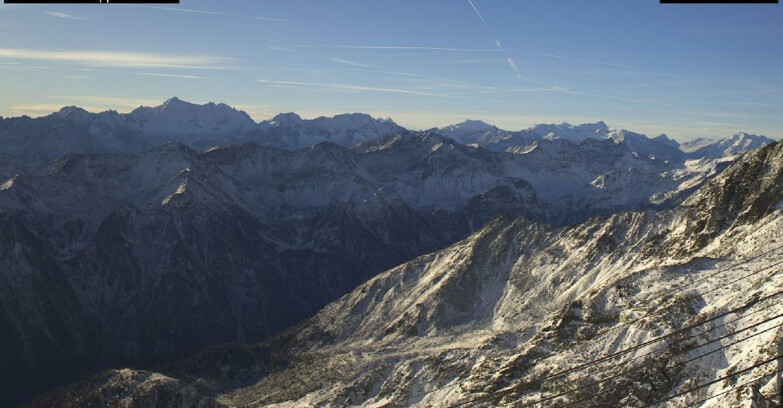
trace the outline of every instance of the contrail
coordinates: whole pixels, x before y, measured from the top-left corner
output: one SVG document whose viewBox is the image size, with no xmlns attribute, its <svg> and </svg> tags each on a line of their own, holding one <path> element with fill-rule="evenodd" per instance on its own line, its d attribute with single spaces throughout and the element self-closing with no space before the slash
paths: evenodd
<svg viewBox="0 0 783 408">
<path fill-rule="evenodd" d="M 485 20 L 475 5 L 472 0 L 468 0 L 469 3 L 482 22 L 485 22 Z"/>
</svg>

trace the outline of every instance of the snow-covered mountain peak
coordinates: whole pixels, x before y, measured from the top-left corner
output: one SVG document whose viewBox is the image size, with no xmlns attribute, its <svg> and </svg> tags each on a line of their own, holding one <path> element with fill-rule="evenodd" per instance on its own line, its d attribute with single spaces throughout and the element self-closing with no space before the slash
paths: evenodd
<svg viewBox="0 0 783 408">
<path fill-rule="evenodd" d="M 480 120 L 474 120 L 468 119 L 463 122 L 456 124 L 450 125 L 444 128 L 445 130 L 458 131 L 474 132 L 487 131 L 497 127 Z"/>
<path fill-rule="evenodd" d="M 67 106 L 62 108 L 58 111 L 50 115 L 50 117 L 59 119 L 79 121 L 93 115 L 82 108 L 75 106 Z"/>
<path fill-rule="evenodd" d="M 660 134 L 660 135 L 653 138 L 651 140 L 662 143 L 667 144 L 673 147 L 679 148 L 680 144 L 676 141 L 672 139 L 671 139 L 664 133 Z"/>
<path fill-rule="evenodd" d="M 537 125 L 530 129 L 545 138 L 552 139 L 557 138 L 566 140 L 577 143 L 589 138 L 598 139 L 604 139 L 612 129 L 603 121 L 593 123 L 588 123 L 577 125 L 572 125 L 566 122 L 559 124 L 543 124 Z"/>
<path fill-rule="evenodd" d="M 240 131 L 255 126 L 255 122 L 245 112 L 237 110 L 227 105 L 211 103 L 200 105 L 183 101 L 175 97 L 168 100 L 158 107 L 139 107 L 126 116 L 128 125 L 144 132 L 157 135 L 176 136 L 199 135 L 207 133 L 215 133 L 222 134 Z"/>
<path fill-rule="evenodd" d="M 341 114 L 330 117 L 320 117 L 314 120 L 317 123 L 321 122 L 325 124 L 327 123 L 332 126 L 337 128 L 352 127 L 359 127 L 366 126 L 373 123 L 383 123 L 383 121 L 372 117 L 371 115 L 362 113 L 348 113 L 344 114 Z"/>
<path fill-rule="evenodd" d="M 172 97 L 164 102 L 160 107 L 160 110 L 175 109 L 186 109 L 196 107 L 197 105 L 182 100 L 177 97 Z"/>
<path fill-rule="evenodd" d="M 298 114 L 291 112 L 287 113 L 281 113 L 275 116 L 270 120 L 265 122 L 272 126 L 288 126 L 301 123 L 303 120 Z"/>
<path fill-rule="evenodd" d="M 751 150 L 758 149 L 775 141 L 764 136 L 741 132 L 727 138 L 716 140 L 701 138 L 682 144 L 681 149 L 690 156 L 694 158 L 703 157 L 715 158 L 725 156 L 731 156 L 741 154 Z"/>
<path fill-rule="evenodd" d="M 764 136 L 757 135 L 744 132 L 739 132 L 728 139 L 736 142 L 742 142 L 753 143 L 765 141 L 769 139 Z"/>
</svg>

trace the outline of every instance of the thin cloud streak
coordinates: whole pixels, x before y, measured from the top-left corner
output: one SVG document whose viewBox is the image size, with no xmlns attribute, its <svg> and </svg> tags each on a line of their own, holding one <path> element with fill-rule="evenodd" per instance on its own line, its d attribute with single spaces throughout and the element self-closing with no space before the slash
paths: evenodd
<svg viewBox="0 0 783 408">
<path fill-rule="evenodd" d="M 44 98 L 63 101 L 62 103 L 52 104 L 39 104 L 17 105 L 9 107 L 9 109 L 19 115 L 40 116 L 45 116 L 58 111 L 65 105 L 76 105 L 85 110 L 96 113 L 103 112 L 116 108 L 125 108 L 122 110 L 131 110 L 143 106 L 155 106 L 161 104 L 157 100 L 95 96 L 51 95 L 43 95 Z"/>
<path fill-rule="evenodd" d="M 135 108 L 141 106 L 156 106 L 160 105 L 162 100 L 115 97 L 97 96 L 64 95 L 45 95 L 45 97 L 57 100 L 64 100 L 71 104 L 76 103 L 101 104 L 104 105 L 119 106 L 129 108 Z"/>
<path fill-rule="evenodd" d="M 471 7 L 472 7 L 476 14 L 481 20 L 484 24 L 486 22 L 484 18 L 475 5 L 472 0 L 468 0 L 469 3 Z"/>
<path fill-rule="evenodd" d="M 286 48 L 273 46 L 269 46 L 268 49 L 272 51 L 283 52 L 297 54 L 301 54 L 301 52 L 299 51 L 293 50 Z"/>
<path fill-rule="evenodd" d="M 66 13 L 54 11 L 46 11 L 46 15 L 47 14 L 54 17 L 62 19 L 77 20 L 86 20 L 86 18 Z"/>
<path fill-rule="evenodd" d="M 260 21 L 281 22 L 291 22 L 291 20 L 259 16 L 251 16 L 204 10 L 175 8 L 171 7 L 135 5 L 127 5 L 126 3 L 125 7 L 133 7 L 153 9 L 170 11 L 201 14 L 235 18 L 256 20 Z"/>
<path fill-rule="evenodd" d="M 177 56 L 147 53 L 100 51 L 86 50 L 52 50 L 30 49 L 18 49 L 0 48 L 0 58 L 65 62 L 80 65 L 89 65 L 109 67 L 150 68 L 208 69 L 228 69 L 219 65 L 232 61 L 228 58 L 209 56 Z"/>
<path fill-rule="evenodd" d="M 68 71 L 104 73 L 128 75 L 153 76 L 189 79 L 214 79 L 208 77 L 180 74 L 144 72 L 123 71 L 119 70 L 87 68 L 67 67 L 33 66 L 27 66 L 16 63 L 0 63 L 0 69 L 8 69 L 20 71 L 38 71 L 45 70 Z M 65 79 L 70 79 L 79 75 L 68 77 L 67 75 Z"/>
<path fill-rule="evenodd" d="M 632 68 L 632 65 L 621 64 L 608 62 L 576 58 L 559 55 L 553 54 L 544 53 L 540 53 L 539 55 L 550 58 L 569 60 L 579 62 L 592 64 L 625 68 Z"/>
<path fill-rule="evenodd" d="M 138 73 L 138 75 L 148 76 L 152 76 L 170 78 L 191 79 L 195 79 L 199 80 L 208 79 L 207 77 L 190 75 L 175 74 L 157 73 L 150 73 L 144 72 L 146 73 Z"/>
<path fill-rule="evenodd" d="M 291 86 L 328 89 L 334 89 L 350 91 L 390 93 L 434 97 L 456 99 L 467 99 L 478 100 L 501 103 L 509 103 L 506 101 L 471 96 L 442 94 L 408 89 L 364 86 L 338 83 L 318 83 L 294 81 L 271 80 L 263 79 L 259 79 L 255 82 L 266 84 Z"/>
<path fill-rule="evenodd" d="M 329 60 L 330 60 L 337 63 L 350 66 L 366 68 L 377 68 L 377 66 L 352 61 L 338 58 L 329 58 Z"/>
<path fill-rule="evenodd" d="M 507 61 L 509 65 L 514 72 L 518 72 L 519 71 L 517 66 L 515 62 L 511 57 L 507 57 Z"/>
<path fill-rule="evenodd" d="M 412 83 L 429 87 L 440 88 L 446 88 L 457 89 L 465 91 L 481 93 L 489 93 L 493 92 L 502 93 L 510 88 L 506 86 L 484 85 L 466 81 L 446 77 L 395 71 L 383 71 L 355 68 L 350 71 L 384 75 L 398 78 L 395 80 L 401 80 Z"/>
<path fill-rule="evenodd" d="M 478 49 L 462 48 L 442 47 L 420 46 L 373 46 L 351 45 L 303 45 L 292 45 L 292 47 L 301 48 L 322 48 L 326 49 L 330 48 L 341 49 L 377 50 L 413 50 L 434 51 L 457 52 L 497 52 L 502 51 L 494 48 L 488 49 Z"/>
<path fill-rule="evenodd" d="M 18 105 L 10 106 L 9 109 L 17 115 L 25 115 L 33 117 L 37 117 L 49 115 L 60 110 L 62 107 L 61 105 L 47 104 L 34 104 L 32 105 Z M 99 112 L 106 109 L 92 106 L 82 106 L 81 108 L 91 112 Z"/>
</svg>

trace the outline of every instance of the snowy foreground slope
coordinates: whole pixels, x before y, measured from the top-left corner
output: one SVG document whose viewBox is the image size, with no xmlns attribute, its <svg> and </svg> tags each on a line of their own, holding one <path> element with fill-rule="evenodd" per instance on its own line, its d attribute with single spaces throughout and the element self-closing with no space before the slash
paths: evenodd
<svg viewBox="0 0 783 408">
<path fill-rule="evenodd" d="M 671 397 L 660 406 L 749 407 L 756 391 L 768 396 L 773 392 L 771 379 L 774 363 L 747 369 L 774 358 L 783 320 L 781 303 L 783 252 L 783 145 L 775 144 L 744 156 L 673 210 L 657 213 L 625 213 L 568 227 L 552 227 L 511 217 L 499 217 L 470 237 L 443 250 L 416 259 L 373 278 L 300 325 L 258 346 L 217 346 L 162 370 L 160 374 L 129 370 L 110 371 L 40 398 L 30 407 L 98 405 L 168 407 L 239 406 L 243 407 L 356 406 L 575 406 L 647 406 Z"/>
</svg>

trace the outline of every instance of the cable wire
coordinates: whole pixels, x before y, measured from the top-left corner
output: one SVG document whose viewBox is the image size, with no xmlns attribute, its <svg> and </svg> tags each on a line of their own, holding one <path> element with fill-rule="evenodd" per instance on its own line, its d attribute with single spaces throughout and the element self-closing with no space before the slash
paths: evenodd
<svg viewBox="0 0 783 408">
<path fill-rule="evenodd" d="M 746 337 L 697 356 L 666 367 L 667 369 L 671 369 L 684 366 L 692 362 L 729 348 L 776 329 L 783 327 L 783 322 L 776 325 Z M 613 375 L 597 382 L 580 387 L 558 395 L 546 400 L 555 399 L 583 389 L 591 387 L 599 384 L 645 368 L 644 366 L 638 366 L 623 373 Z M 735 332 L 723 336 L 710 342 L 701 345 L 696 348 L 699 348 L 723 339 L 730 337 L 739 333 L 753 328 L 778 318 L 783 317 L 783 313 L 773 318 L 768 319 Z M 595 398 L 599 395 L 595 394 L 557 407 L 564 408 Z M 537 401 L 531 404 L 525 404 L 519 407 L 520 408 L 535 405 L 544 401 Z M 674 355 L 680 355 L 685 353 L 672 354 Z M 519 401 L 517 400 L 510 403 Z"/>
<path fill-rule="evenodd" d="M 759 299 L 753 299 L 749 301 L 744 305 L 728 311 L 720 313 L 712 317 L 704 319 L 662 336 L 650 340 L 641 344 L 624 349 L 592 361 L 584 363 L 568 369 L 549 375 L 537 381 L 540 384 L 551 379 L 558 378 L 570 373 L 583 370 L 597 364 L 628 353 L 688 331 L 702 325 L 749 308 L 758 303 L 783 294 L 782 290 Z M 783 260 L 733 280 L 727 283 L 724 283 L 715 288 L 691 297 L 690 299 L 702 296 L 720 289 L 783 264 Z M 451 408 L 460 407 L 469 403 L 480 402 L 492 397 L 493 393 L 466 400 L 451 406 Z M 668 309 L 658 309 L 630 322 L 623 322 L 625 325 L 642 320 L 644 318 L 661 312 Z M 619 324 L 601 334 L 605 334 L 623 324 Z M 684 290 L 681 288 L 672 293 Z M 763 254 L 770 253 L 768 251 Z"/>
<path fill-rule="evenodd" d="M 730 266 L 725 266 L 710 274 L 692 281 L 671 291 L 665 292 L 651 298 L 644 299 L 648 302 L 662 298 L 668 295 L 679 293 L 696 284 L 712 278 L 725 272 L 734 270 L 738 266 L 747 264 L 777 251 L 783 249 L 783 244 L 776 247 L 741 260 L 733 262 Z M 619 323 L 599 334 L 604 335 L 620 327 L 624 327 L 638 322 L 647 317 L 654 315 L 668 309 L 657 309 L 638 318 L 630 321 Z M 453 384 L 435 388 L 428 391 L 416 394 L 405 398 L 405 402 L 409 402 L 413 399 L 421 397 L 440 391 L 459 386 L 468 379 L 465 379 Z M 783 261 L 773 264 L 720 286 L 727 286 L 762 272 L 776 266 L 783 264 Z M 460 407 L 475 400 L 470 399 L 451 406 L 450 408 Z M 720 287 L 717 288 L 686 299 L 686 301 L 712 292 Z M 613 356 L 608 356 L 597 361 L 604 361 Z M 619 317 L 621 312 L 614 313 L 615 317 Z M 758 300 L 752 303 L 760 302 L 768 298 Z M 775 295 L 783 294 L 783 291 L 775 293 Z M 490 396 L 483 396 L 479 399 L 485 399 Z M 716 319 L 724 316 L 726 314 L 716 317 Z M 566 373 L 560 373 L 559 376 Z M 540 381 L 546 381 L 546 378 Z M 603 317 L 611 316 L 611 314 Z"/>
</svg>

